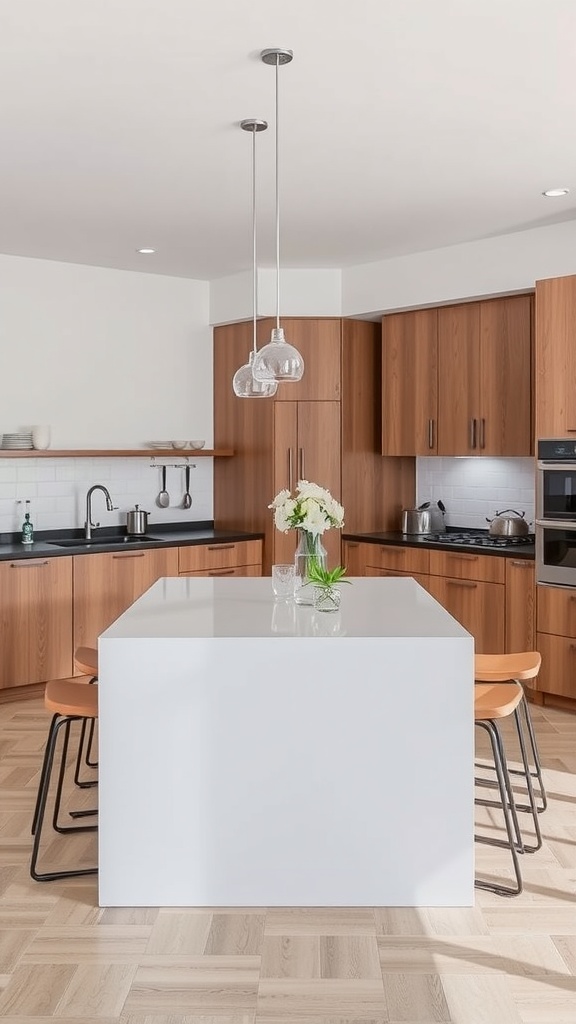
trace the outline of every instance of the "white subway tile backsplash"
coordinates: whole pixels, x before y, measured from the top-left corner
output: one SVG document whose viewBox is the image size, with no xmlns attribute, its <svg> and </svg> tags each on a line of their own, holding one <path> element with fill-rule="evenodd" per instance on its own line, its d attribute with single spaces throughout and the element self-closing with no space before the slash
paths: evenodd
<svg viewBox="0 0 576 1024">
<path fill-rule="evenodd" d="M 107 512 L 103 495 L 96 492 L 93 503 L 94 520 L 106 526 L 125 526 L 126 512 L 136 504 L 150 512 L 150 525 L 174 522 L 190 522 L 213 519 L 213 467 L 211 459 L 201 458 L 192 463 L 190 488 L 193 504 L 189 511 L 179 507 L 184 491 L 184 470 L 170 467 L 167 471 L 167 488 L 171 497 L 171 504 L 166 510 L 156 507 L 155 499 L 160 489 L 160 469 L 145 457 L 104 459 L 53 459 L 47 458 L 7 459 L 0 466 L 0 532 L 11 532 L 19 530 L 24 514 L 24 506 L 16 502 L 31 499 L 31 517 L 36 530 L 83 528 L 85 518 L 86 492 L 96 482 L 107 487 L 118 510 Z M 167 463 L 182 461 L 176 458 L 162 460 Z"/>
<path fill-rule="evenodd" d="M 447 507 L 446 523 L 450 526 L 459 526 L 478 529 L 487 528 L 486 518 L 492 518 L 496 511 L 509 507 L 525 512 L 527 521 L 534 522 L 534 494 L 535 472 L 534 460 L 529 458 L 502 459 L 426 457 L 416 459 L 416 491 L 418 504 L 428 500 L 436 501 L 440 498 Z"/>
</svg>

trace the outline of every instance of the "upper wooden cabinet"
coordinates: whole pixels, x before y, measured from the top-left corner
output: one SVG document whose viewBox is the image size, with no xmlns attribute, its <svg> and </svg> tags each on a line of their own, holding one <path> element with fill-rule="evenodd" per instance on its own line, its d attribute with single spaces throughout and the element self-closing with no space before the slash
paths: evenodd
<svg viewBox="0 0 576 1024">
<path fill-rule="evenodd" d="M 535 315 L 536 328 L 535 335 L 536 408 L 535 422 L 537 438 L 574 436 L 576 432 L 576 275 L 536 282 Z"/>
<path fill-rule="evenodd" d="M 382 322 L 382 363 L 383 385 L 382 416 L 382 451 L 384 455 L 437 455 L 438 405 L 438 316 L 435 308 L 385 316 Z"/>
<path fill-rule="evenodd" d="M 530 455 L 532 451 L 531 411 L 532 373 L 532 296 L 516 296 L 392 315 L 383 318 L 383 453 L 391 455 Z"/>
<path fill-rule="evenodd" d="M 342 323 L 340 319 L 330 319 L 282 318 L 282 324 L 287 341 L 296 347 L 304 359 L 305 371 L 300 382 L 279 384 L 274 401 L 324 401 L 341 400 L 341 337 Z M 272 328 L 276 326 L 276 321 L 271 318 L 260 321 L 257 328 L 259 347 L 269 342 Z"/>
</svg>

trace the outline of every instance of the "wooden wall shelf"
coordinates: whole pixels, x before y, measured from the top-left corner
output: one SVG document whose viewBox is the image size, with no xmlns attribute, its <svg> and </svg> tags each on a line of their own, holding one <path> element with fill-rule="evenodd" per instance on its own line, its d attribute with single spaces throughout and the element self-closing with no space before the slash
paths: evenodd
<svg viewBox="0 0 576 1024">
<path fill-rule="evenodd" d="M 230 449 L 176 449 L 172 448 L 164 449 L 151 449 L 139 449 L 121 450 L 117 449 L 59 450 L 48 449 L 44 450 L 29 449 L 17 450 L 0 450 L 0 458 L 73 458 L 146 457 L 165 457 L 169 456 L 181 458 L 185 456 L 189 458 L 218 457 L 229 457 L 234 455 L 234 451 Z"/>
</svg>

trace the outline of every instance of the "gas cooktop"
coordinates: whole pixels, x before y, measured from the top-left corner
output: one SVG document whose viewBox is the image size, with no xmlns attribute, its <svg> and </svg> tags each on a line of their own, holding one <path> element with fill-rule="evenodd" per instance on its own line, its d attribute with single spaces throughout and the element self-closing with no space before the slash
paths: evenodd
<svg viewBox="0 0 576 1024">
<path fill-rule="evenodd" d="M 449 531 L 425 536 L 426 542 L 443 544 L 492 548 L 506 548 L 520 546 L 533 545 L 535 539 L 533 534 L 513 537 L 502 537 L 490 536 L 487 532 L 471 530 L 469 531 Z"/>
</svg>

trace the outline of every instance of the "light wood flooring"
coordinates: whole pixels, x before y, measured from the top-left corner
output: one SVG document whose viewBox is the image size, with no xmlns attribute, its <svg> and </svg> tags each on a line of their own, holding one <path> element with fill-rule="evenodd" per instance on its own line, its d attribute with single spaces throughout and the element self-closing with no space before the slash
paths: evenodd
<svg viewBox="0 0 576 1024">
<path fill-rule="evenodd" d="M 62 1019 L 68 1024 L 364 1024 L 443 1022 L 457 1024 L 576 1024 L 576 716 L 550 709 L 532 709 L 548 781 L 550 807 L 541 819 L 545 845 L 539 853 L 522 857 L 525 892 L 512 900 L 478 891 L 473 909 L 382 908 L 340 909 L 187 908 L 99 909 L 96 877 L 35 884 L 29 877 L 30 825 L 48 719 L 40 700 L 0 705 L 0 1016 L 6 1024 L 35 1024 Z M 62 867 L 66 856 L 76 864 L 95 858 L 95 836 L 54 838 L 49 834 L 48 858 Z M 496 878 L 507 872 L 508 852 L 490 847 L 477 847 L 477 870 Z M 477 821 L 496 834 L 500 826 L 495 810 L 477 809 Z M 76 804 L 95 798 L 75 793 Z"/>
</svg>

